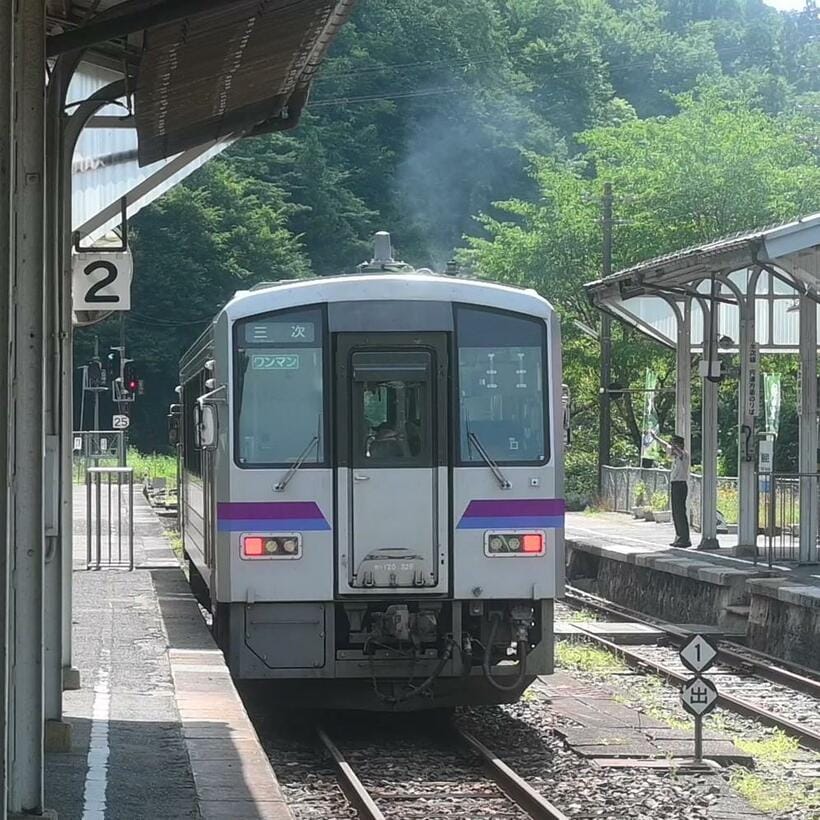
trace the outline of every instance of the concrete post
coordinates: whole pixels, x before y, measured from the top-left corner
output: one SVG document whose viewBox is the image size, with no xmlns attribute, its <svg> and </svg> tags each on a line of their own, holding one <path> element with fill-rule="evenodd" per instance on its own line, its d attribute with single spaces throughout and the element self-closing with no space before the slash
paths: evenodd
<svg viewBox="0 0 820 820">
<path fill-rule="evenodd" d="M 717 354 L 717 347 L 719 304 L 713 301 L 710 306 L 704 310 L 704 356 L 701 362 L 702 390 L 702 487 L 701 510 L 702 514 L 701 531 L 702 539 L 698 548 L 702 550 L 716 549 L 719 545 L 717 538 L 717 461 L 718 439 L 718 383 L 710 380 L 707 375 L 717 372 L 718 363 Z M 716 311 L 714 331 L 710 328 L 709 311 Z M 710 344 L 710 333 L 713 339 Z"/>
<path fill-rule="evenodd" d="M 801 295 L 799 305 L 800 333 L 800 362 L 801 384 L 799 431 L 799 472 L 804 475 L 800 480 L 800 530 L 799 561 L 804 564 L 817 562 L 818 511 L 817 468 L 818 433 L 817 428 L 817 303 L 807 296 Z"/>
<path fill-rule="evenodd" d="M 691 300 L 687 299 L 679 305 L 680 312 L 678 318 L 678 342 L 676 350 L 676 418 L 675 432 L 684 438 L 686 452 L 691 453 Z"/>
<path fill-rule="evenodd" d="M 44 546 L 43 487 L 44 444 L 43 407 L 44 360 L 43 349 L 45 135 L 44 131 L 45 11 L 42 0 L 20 0 L 14 12 L 14 53 L 16 112 L 13 133 L 16 173 L 13 216 L 15 229 L 13 315 L 14 343 L 11 438 L 13 443 L 11 500 L 13 520 L 11 535 L 13 571 L 10 594 L 13 619 L 9 709 L 11 724 L 8 811 L 18 815 L 43 813 L 43 577 Z"/>
<path fill-rule="evenodd" d="M 60 326 L 61 298 L 59 258 L 60 236 L 61 104 L 56 88 L 60 83 L 60 76 L 51 72 L 46 99 L 46 142 L 45 281 L 45 380 L 43 417 L 45 429 L 46 453 L 44 481 L 46 502 L 45 521 L 46 546 L 44 568 L 44 686 L 45 746 L 47 751 L 68 751 L 70 744 L 69 724 L 62 722 L 62 540 L 61 513 L 59 505 L 61 448 L 67 444 L 60 440 L 61 349 Z"/>
<path fill-rule="evenodd" d="M 739 301 L 739 335 L 740 379 L 738 395 L 738 484 L 739 500 L 738 543 L 732 553 L 739 556 L 755 556 L 757 549 L 757 474 L 755 461 L 756 447 L 756 414 L 762 400 L 761 375 L 755 335 L 755 291 L 757 279 L 756 275 L 751 277 L 746 296 Z"/>
<path fill-rule="evenodd" d="M 9 482 L 8 455 L 9 405 L 9 331 L 10 325 L 9 300 L 11 288 L 11 250 L 12 244 L 11 203 L 14 175 L 12 164 L 12 139 L 13 125 L 12 94 L 13 72 L 13 0 L 0 0 L 0 723 L 3 727 L 0 739 L 0 818 L 7 817 L 8 755 L 9 724 L 7 704 L 8 682 L 8 597 L 9 589 L 8 486 Z"/>
</svg>

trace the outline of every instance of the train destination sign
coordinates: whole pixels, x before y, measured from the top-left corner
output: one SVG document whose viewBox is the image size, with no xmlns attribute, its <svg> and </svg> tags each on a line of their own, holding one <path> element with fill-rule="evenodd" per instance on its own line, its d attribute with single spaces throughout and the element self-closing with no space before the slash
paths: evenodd
<svg viewBox="0 0 820 820">
<path fill-rule="evenodd" d="M 315 342 L 316 336 L 314 323 L 309 321 L 265 321 L 247 324 L 245 329 L 246 343 L 253 344 L 310 344 Z"/>
<path fill-rule="evenodd" d="M 679 653 L 680 660 L 689 670 L 697 674 L 709 669 L 713 664 L 717 656 L 717 651 L 707 639 L 702 635 L 698 634 L 693 636 L 684 646 Z"/>
<path fill-rule="evenodd" d="M 700 718 L 714 709 L 717 705 L 718 695 L 716 687 L 712 681 L 706 678 L 697 676 L 686 682 L 681 693 L 681 700 L 683 708 L 690 714 L 696 718 Z"/>
</svg>

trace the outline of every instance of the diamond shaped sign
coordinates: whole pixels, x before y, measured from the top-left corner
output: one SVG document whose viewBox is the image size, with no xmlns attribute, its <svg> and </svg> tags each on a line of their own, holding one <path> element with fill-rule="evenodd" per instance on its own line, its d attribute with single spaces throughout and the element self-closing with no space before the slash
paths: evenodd
<svg viewBox="0 0 820 820">
<path fill-rule="evenodd" d="M 707 678 L 695 677 L 686 682 L 681 693 L 681 701 L 684 709 L 695 717 L 700 717 L 710 712 L 715 708 L 718 698 L 718 692 L 713 682 Z"/>
<path fill-rule="evenodd" d="M 717 651 L 707 639 L 699 634 L 693 636 L 684 646 L 680 651 L 679 656 L 683 664 L 691 671 L 695 673 L 699 673 L 704 671 L 711 667 L 717 656 Z"/>
</svg>

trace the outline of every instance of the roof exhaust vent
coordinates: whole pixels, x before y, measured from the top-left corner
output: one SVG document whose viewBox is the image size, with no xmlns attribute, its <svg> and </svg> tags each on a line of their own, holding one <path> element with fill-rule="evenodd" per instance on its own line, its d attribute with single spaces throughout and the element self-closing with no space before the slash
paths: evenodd
<svg viewBox="0 0 820 820">
<path fill-rule="evenodd" d="M 369 261 L 365 261 L 356 267 L 359 273 L 401 272 L 413 272 L 413 267 L 394 258 L 390 233 L 383 231 L 378 231 L 374 237 L 374 257 Z"/>
<path fill-rule="evenodd" d="M 394 263 L 392 246 L 390 233 L 384 231 L 380 231 L 375 234 L 374 241 L 374 256 L 371 265 L 388 265 Z"/>
</svg>

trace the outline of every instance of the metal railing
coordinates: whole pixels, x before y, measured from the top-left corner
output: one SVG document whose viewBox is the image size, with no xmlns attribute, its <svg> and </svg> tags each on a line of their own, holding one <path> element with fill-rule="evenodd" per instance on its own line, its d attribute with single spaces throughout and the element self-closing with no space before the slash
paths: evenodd
<svg viewBox="0 0 820 820">
<path fill-rule="evenodd" d="M 72 436 L 74 480 L 79 483 L 84 480 L 86 472 L 89 467 L 107 466 L 126 466 L 126 432 L 122 430 L 100 431 L 74 431 Z"/>
<path fill-rule="evenodd" d="M 820 473 L 803 473 L 783 474 L 773 473 L 759 475 L 759 532 L 764 536 L 769 567 L 776 561 L 800 561 L 800 541 L 801 523 L 810 526 L 809 516 L 817 518 L 820 499 Z M 807 484 L 814 503 L 809 505 L 808 513 L 801 516 L 801 488 Z M 808 556 L 809 561 L 818 560 L 818 541 L 816 536 L 812 555 Z"/>
<path fill-rule="evenodd" d="M 86 523 L 87 545 L 87 569 L 116 568 L 134 570 L 134 532 L 133 511 L 134 491 L 132 467 L 89 467 L 86 471 Z"/>
<path fill-rule="evenodd" d="M 665 496 L 668 504 L 670 487 L 670 470 L 660 468 L 614 467 L 606 465 L 603 469 L 603 495 L 601 500 L 606 508 L 616 512 L 632 512 L 634 508 L 642 506 L 653 506 L 659 493 Z M 718 477 L 718 520 L 719 526 L 736 523 L 738 519 L 738 483 L 736 477 Z M 698 530 L 701 524 L 702 496 L 702 476 L 694 473 L 690 475 L 688 501 L 688 513 L 691 526 Z"/>
</svg>

